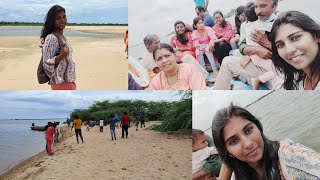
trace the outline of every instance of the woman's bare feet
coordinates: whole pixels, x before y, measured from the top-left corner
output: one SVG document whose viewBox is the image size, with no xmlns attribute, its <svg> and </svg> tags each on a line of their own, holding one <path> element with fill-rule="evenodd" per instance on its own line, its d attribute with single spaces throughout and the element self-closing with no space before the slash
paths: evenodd
<svg viewBox="0 0 320 180">
<path fill-rule="evenodd" d="M 258 90 L 259 86 L 261 82 L 259 79 L 260 78 L 251 78 L 251 83 L 253 90 Z"/>
</svg>

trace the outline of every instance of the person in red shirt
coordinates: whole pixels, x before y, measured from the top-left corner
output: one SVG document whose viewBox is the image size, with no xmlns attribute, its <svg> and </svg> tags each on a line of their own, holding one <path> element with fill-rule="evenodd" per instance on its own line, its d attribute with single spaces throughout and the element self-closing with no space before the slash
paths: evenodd
<svg viewBox="0 0 320 180">
<path fill-rule="evenodd" d="M 128 112 L 124 112 L 124 114 L 121 118 L 122 132 L 122 138 L 124 138 L 124 130 L 126 133 L 126 139 L 128 136 L 128 128 L 130 124 L 130 118 L 127 113 Z"/>
<path fill-rule="evenodd" d="M 52 148 L 54 132 L 55 131 L 53 126 L 52 122 L 48 122 L 48 127 L 46 132 L 45 137 L 47 144 L 47 152 L 49 156 L 53 155 L 54 154 L 50 151 L 52 151 L 51 147 Z"/>
</svg>

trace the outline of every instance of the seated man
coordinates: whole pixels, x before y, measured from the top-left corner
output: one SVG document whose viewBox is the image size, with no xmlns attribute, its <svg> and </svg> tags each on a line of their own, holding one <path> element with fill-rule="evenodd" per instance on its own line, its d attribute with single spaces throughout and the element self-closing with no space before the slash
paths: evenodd
<svg viewBox="0 0 320 180">
<path fill-rule="evenodd" d="M 160 40 L 159 40 L 158 36 L 154 35 L 147 35 L 144 39 L 144 43 L 147 50 L 148 51 L 144 56 L 140 62 L 140 63 L 148 72 L 150 79 L 151 80 L 156 74 L 160 72 L 160 70 L 155 62 L 153 58 L 153 54 L 152 54 L 155 47 L 160 44 Z"/>
<path fill-rule="evenodd" d="M 241 68 L 242 57 L 233 57 L 229 56 L 224 58 L 218 75 L 215 82 L 213 89 L 218 90 L 226 90 L 229 88 L 231 80 L 235 77 L 239 78 L 251 85 L 251 78 L 257 77 L 267 72 L 268 70 L 257 66 L 252 62 L 248 63 L 245 68 Z M 255 54 L 264 59 L 270 59 L 272 55 L 271 50 L 271 43 L 268 39 L 267 35 L 260 32 L 253 32 L 251 35 L 252 40 L 261 45 L 261 47 L 255 46 L 248 46 L 244 38 L 240 45 L 240 52 L 244 55 L 250 56 Z M 278 0 L 254 0 L 255 12 L 258 16 L 258 20 L 267 25 L 271 22 L 273 22 L 276 17 L 274 13 L 276 9 Z M 269 89 L 280 89 L 283 84 L 283 79 L 276 75 L 273 79 L 269 80 L 266 84 Z"/>
<path fill-rule="evenodd" d="M 201 6 L 197 6 L 195 9 L 196 13 L 198 17 L 202 18 L 205 26 L 208 26 L 212 28 L 215 25 L 213 17 L 209 14 L 209 12 L 205 10 L 205 8 Z"/>
</svg>

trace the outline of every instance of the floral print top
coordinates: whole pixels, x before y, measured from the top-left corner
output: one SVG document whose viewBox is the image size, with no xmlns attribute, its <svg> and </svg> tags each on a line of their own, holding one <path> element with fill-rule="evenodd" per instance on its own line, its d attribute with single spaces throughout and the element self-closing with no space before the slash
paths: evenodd
<svg viewBox="0 0 320 180">
<path fill-rule="evenodd" d="M 42 50 L 42 57 L 43 67 L 45 71 L 45 72 L 50 79 L 49 84 L 60 84 L 64 82 L 74 82 L 76 78 L 75 69 L 75 64 L 72 59 L 72 49 L 70 45 L 63 36 L 61 36 L 57 37 L 57 36 L 53 34 L 49 34 L 45 39 Z M 61 60 L 59 64 L 55 64 L 55 57 L 60 54 L 60 47 L 59 43 L 58 38 L 60 38 L 61 46 L 65 45 L 69 48 L 69 52 L 66 58 L 62 60 Z"/>
<path fill-rule="evenodd" d="M 298 180 L 302 179 L 315 180 L 320 180 L 320 154 L 313 150 L 300 144 L 288 139 L 280 142 L 280 147 L 278 153 L 280 166 L 281 168 L 282 174 L 286 180 L 291 180 L 295 179 Z"/>
</svg>

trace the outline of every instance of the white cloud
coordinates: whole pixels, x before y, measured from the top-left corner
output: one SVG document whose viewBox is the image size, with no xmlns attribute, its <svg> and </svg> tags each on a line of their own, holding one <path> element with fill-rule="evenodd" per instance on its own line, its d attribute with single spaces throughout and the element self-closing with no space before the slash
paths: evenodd
<svg viewBox="0 0 320 180">
<path fill-rule="evenodd" d="M 81 109 L 86 108 L 93 104 L 94 102 L 107 100 L 112 101 L 130 99 L 134 100 L 157 101 L 176 101 L 180 99 L 180 96 L 176 96 L 176 92 L 166 91 L 0 91 L 0 119 L 7 118 L 25 118 L 29 117 L 36 118 L 41 118 L 50 117 L 54 115 L 56 117 L 66 117 L 71 112 L 75 109 Z"/>
</svg>

